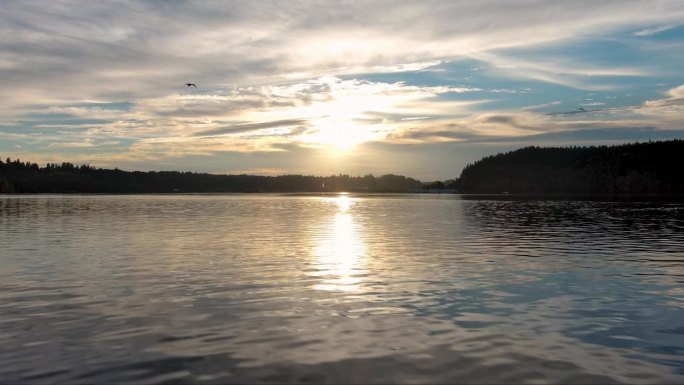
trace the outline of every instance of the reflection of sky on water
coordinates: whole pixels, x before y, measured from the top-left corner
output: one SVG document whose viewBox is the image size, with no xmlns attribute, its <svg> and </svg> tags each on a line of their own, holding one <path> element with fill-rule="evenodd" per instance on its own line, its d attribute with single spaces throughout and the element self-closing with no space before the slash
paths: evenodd
<svg viewBox="0 0 684 385">
<path fill-rule="evenodd" d="M 249 196 L 155 196 L 0 199 L 0 243 L 5 245 L 0 272 L 0 307 L 8 317 L 0 317 L 0 357 L 6 369 L 23 368 L 27 374 L 11 374 L 10 380 L 45 374 L 47 368 L 72 370 L 46 377 L 51 382 L 75 382 L 79 374 L 84 382 L 142 382 L 151 378 L 154 365 L 158 375 L 178 375 L 178 382 L 200 382 L 197 372 L 217 376 L 218 382 L 265 382 L 281 366 L 304 376 L 311 372 L 324 373 L 331 382 L 352 383 L 349 373 L 365 369 L 358 382 L 400 382 L 409 377 L 428 383 L 473 382 L 496 383 L 565 383 L 618 381 L 651 383 L 676 382 L 684 377 L 684 325 L 682 315 L 682 256 L 684 212 L 679 205 L 560 202 L 505 202 L 460 200 L 456 197 L 409 196 L 379 197 L 344 195 L 329 197 Z M 149 368 L 151 377 L 135 377 L 140 367 Z M 285 377 L 276 382 L 299 382 L 299 377 Z M 84 355 L 94 357 L 89 366 L 81 365 Z"/>
<path fill-rule="evenodd" d="M 331 222 L 323 222 L 318 233 L 313 232 L 314 244 L 313 253 L 316 259 L 316 266 L 313 274 L 321 278 L 322 282 L 315 284 L 314 288 L 321 290 L 332 290 L 351 292 L 358 291 L 361 277 L 365 272 L 364 267 L 367 254 L 367 248 L 361 236 L 362 231 L 359 224 L 355 222 L 351 210 L 355 202 L 347 195 L 342 195 L 325 201 L 335 205 L 337 209 Z"/>
</svg>

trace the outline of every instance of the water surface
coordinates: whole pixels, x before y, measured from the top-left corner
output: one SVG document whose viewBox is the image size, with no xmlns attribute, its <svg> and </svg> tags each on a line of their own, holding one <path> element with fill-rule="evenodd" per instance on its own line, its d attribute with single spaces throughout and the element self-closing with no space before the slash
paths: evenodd
<svg viewBox="0 0 684 385">
<path fill-rule="evenodd" d="M 632 202 L 466 200 L 454 195 L 336 196 L 218 195 L 136 195 L 132 196 L 0 196 L 0 379 L 14 383 L 226 383 L 230 382 L 355 383 L 682 383 L 684 374 L 684 203 Z"/>
</svg>

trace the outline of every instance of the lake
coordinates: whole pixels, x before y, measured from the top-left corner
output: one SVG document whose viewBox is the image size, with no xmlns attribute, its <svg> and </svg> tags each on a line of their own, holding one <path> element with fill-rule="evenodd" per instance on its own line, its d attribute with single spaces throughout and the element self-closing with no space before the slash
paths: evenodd
<svg viewBox="0 0 684 385">
<path fill-rule="evenodd" d="M 0 196 L 0 380 L 11 383 L 243 383 L 684 383 L 684 203 L 466 199 L 458 195 L 367 195 L 293 196 L 259 195 Z"/>
</svg>

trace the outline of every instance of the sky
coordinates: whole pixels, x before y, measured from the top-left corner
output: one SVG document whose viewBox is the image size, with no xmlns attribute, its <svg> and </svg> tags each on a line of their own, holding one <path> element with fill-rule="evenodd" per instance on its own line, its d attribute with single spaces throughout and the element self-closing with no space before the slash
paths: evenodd
<svg viewBox="0 0 684 385">
<path fill-rule="evenodd" d="M 684 137 L 684 2 L 678 0 L 618 1 L 492 0 L 470 1 L 200 1 L 162 0 L 105 2 L 4 0 L 0 4 L 0 156 L 43 164 L 62 161 L 128 170 L 173 170 L 231 174 L 380 175 L 391 172 L 427 181 L 457 178 L 463 167 L 487 155 L 527 146 L 601 145 Z"/>
</svg>

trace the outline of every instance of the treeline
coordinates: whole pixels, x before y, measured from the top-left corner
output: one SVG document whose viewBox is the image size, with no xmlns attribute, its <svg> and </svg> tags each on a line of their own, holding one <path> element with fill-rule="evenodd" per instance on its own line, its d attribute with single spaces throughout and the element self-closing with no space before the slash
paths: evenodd
<svg viewBox="0 0 684 385">
<path fill-rule="evenodd" d="M 390 174 L 377 177 L 372 175 L 358 176 L 340 175 L 324 177 L 297 175 L 269 176 L 243 175 L 218 175 L 203 173 L 181 172 L 173 171 L 129 172 L 116 169 L 107 169 L 95 168 L 88 165 L 76 165 L 69 163 L 51 164 L 41 167 L 35 163 L 9 159 L 5 161 L 0 160 L 0 193 L 187 193 L 198 192 L 209 193 L 232 192 L 338 192 L 342 191 L 357 192 L 405 192 L 421 188 L 421 183 L 415 179 Z"/>
<path fill-rule="evenodd" d="M 528 147 L 506 153 L 486 157 L 464 168 L 460 177 L 451 185 L 463 193 L 562 194 L 644 194 L 663 193 L 684 194 L 684 140 L 671 140 L 669 141 L 640 143 L 612 146 L 573 147 L 559 148 Z"/>
</svg>

